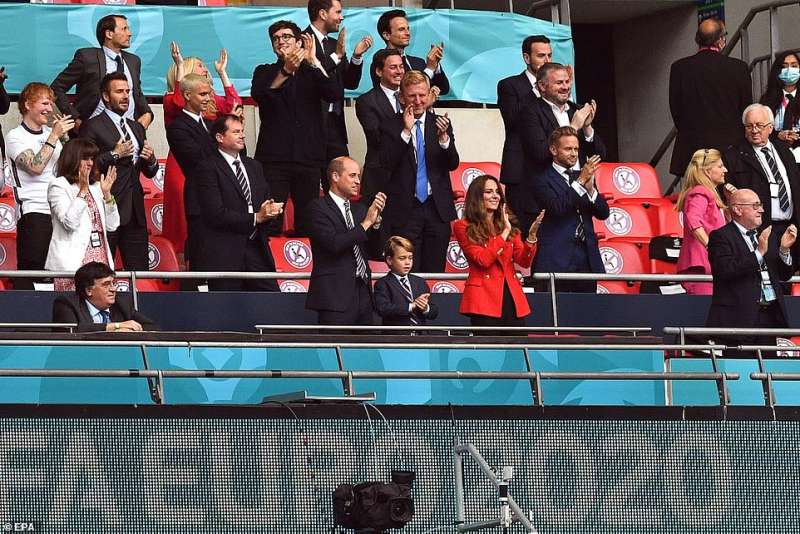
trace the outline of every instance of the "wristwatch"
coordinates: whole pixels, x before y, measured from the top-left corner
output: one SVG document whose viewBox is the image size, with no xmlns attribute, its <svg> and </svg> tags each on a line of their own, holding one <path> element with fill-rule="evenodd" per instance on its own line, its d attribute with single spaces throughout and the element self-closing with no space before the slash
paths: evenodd
<svg viewBox="0 0 800 534">
<path fill-rule="evenodd" d="M 118 161 L 120 156 L 117 154 L 113 152 L 111 152 L 111 155 L 114 163 L 116 164 Z"/>
<path fill-rule="evenodd" d="M 120 329 L 120 324 L 121 323 L 117 322 L 115 323 L 114 324 L 114 331 L 119 331 Z"/>
</svg>

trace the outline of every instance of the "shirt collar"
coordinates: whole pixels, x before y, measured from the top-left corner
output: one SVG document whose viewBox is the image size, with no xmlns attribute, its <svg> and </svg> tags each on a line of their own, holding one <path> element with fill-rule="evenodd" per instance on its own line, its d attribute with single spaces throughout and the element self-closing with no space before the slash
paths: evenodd
<svg viewBox="0 0 800 534">
<path fill-rule="evenodd" d="M 396 94 L 399 91 L 399 87 L 397 90 L 393 90 L 387 87 L 382 84 L 378 84 L 381 89 L 390 99 L 394 99 Z M 396 96 L 399 98 L 399 95 Z"/>
<path fill-rule="evenodd" d="M 797 89 L 794 90 L 790 92 L 786 91 L 783 91 L 784 98 L 787 95 L 792 95 L 794 98 L 796 95 Z"/>
<path fill-rule="evenodd" d="M 122 56 L 122 52 L 121 50 L 118 54 L 109 48 L 105 46 L 101 46 L 103 51 L 106 56 L 107 57 L 113 61 L 119 56 L 121 57 Z"/>
<path fill-rule="evenodd" d="M 757 155 L 761 155 L 760 151 L 764 148 L 768 148 L 771 153 L 773 150 L 771 140 L 767 139 L 766 145 L 760 146 L 751 145 L 753 149 L 757 154 Z"/>
<path fill-rule="evenodd" d="M 239 161 L 243 169 L 244 166 L 239 157 L 238 156 L 234 157 L 232 156 L 220 149 L 218 149 L 219 152 L 228 164 L 228 165 L 232 167 L 234 162 Z"/>
<path fill-rule="evenodd" d="M 108 311 L 106 310 L 100 310 L 93 305 L 92 303 L 87 300 L 84 300 L 91 317 L 95 317 L 103 311 Z"/>
<path fill-rule="evenodd" d="M 425 125 L 425 121 L 427 113 L 427 109 L 422 115 L 421 117 L 417 118 L 415 118 L 415 121 L 420 121 L 421 125 L 420 123 L 421 128 L 423 131 L 424 133 Z M 415 126 L 416 128 L 416 123 Z"/>
<path fill-rule="evenodd" d="M 529 69 L 526 68 L 525 72 L 524 70 L 526 76 L 532 87 L 532 91 L 539 97 L 541 96 L 536 85 L 536 76 L 532 73 L 531 73 Z"/>
<path fill-rule="evenodd" d="M 552 165 L 555 170 L 560 174 L 558 175 L 564 176 L 570 170 L 565 167 L 562 166 L 554 161 L 553 161 Z"/>
<path fill-rule="evenodd" d="M 104 111 L 114 122 L 118 126 L 123 117 L 110 109 L 110 108 L 106 107 Z"/>
<path fill-rule="evenodd" d="M 201 117 L 201 115 L 196 114 L 192 112 L 185 108 L 184 107 L 183 112 L 190 116 L 193 120 L 199 124 Z"/>
<path fill-rule="evenodd" d="M 344 209 L 344 203 L 349 199 L 345 199 L 334 193 L 333 191 L 329 190 L 329 195 L 333 200 L 339 209 L 343 211 Z"/>
<path fill-rule="evenodd" d="M 734 223 L 739 231 L 742 235 L 744 237 L 749 240 L 749 237 L 747 233 L 748 231 L 746 228 L 736 221 L 734 219 L 732 222 Z"/>
<path fill-rule="evenodd" d="M 408 279 L 408 275 L 402 275 L 392 272 L 392 274 L 396 277 L 398 281 L 402 283 L 403 278 L 404 279 L 407 279 L 409 282 L 409 286 L 410 284 L 410 280 Z"/>
<path fill-rule="evenodd" d="M 313 33 L 316 37 L 319 43 L 322 43 L 327 36 L 323 34 L 312 24 L 309 26 Z"/>
<path fill-rule="evenodd" d="M 562 110 L 557 104 L 553 103 L 546 99 L 547 98 L 542 97 L 542 98 L 551 108 L 554 112 L 555 113 L 565 113 L 568 111 L 569 107 L 568 103 L 564 103 L 564 109 Z"/>
</svg>

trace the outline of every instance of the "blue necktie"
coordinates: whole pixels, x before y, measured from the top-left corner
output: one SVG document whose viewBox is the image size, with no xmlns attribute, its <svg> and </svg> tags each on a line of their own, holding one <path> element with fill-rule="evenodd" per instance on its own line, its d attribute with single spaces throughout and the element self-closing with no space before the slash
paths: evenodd
<svg viewBox="0 0 800 534">
<path fill-rule="evenodd" d="M 415 193 L 420 202 L 424 203 L 428 197 L 428 179 L 425 155 L 424 135 L 421 126 L 421 120 L 415 120 L 416 128 L 415 132 L 416 138 L 416 153 L 417 167 L 416 186 Z"/>
<path fill-rule="evenodd" d="M 105 310 L 101 310 L 100 313 L 102 317 L 103 321 L 103 324 L 107 324 L 110 323 L 110 315 L 109 311 Z"/>
</svg>

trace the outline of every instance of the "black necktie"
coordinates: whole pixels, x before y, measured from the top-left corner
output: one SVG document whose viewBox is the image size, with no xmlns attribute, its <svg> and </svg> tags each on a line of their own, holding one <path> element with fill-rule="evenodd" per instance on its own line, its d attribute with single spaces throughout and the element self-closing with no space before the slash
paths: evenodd
<svg viewBox="0 0 800 534">
<path fill-rule="evenodd" d="M 209 131 L 207 126 L 201 115 L 201 117 L 199 119 L 199 123 L 203 128 L 207 133 Z"/>
<path fill-rule="evenodd" d="M 794 99 L 794 95 L 790 93 L 785 93 L 784 96 L 788 102 L 790 104 L 793 99 Z"/>
<path fill-rule="evenodd" d="M 366 282 L 367 280 L 367 265 L 362 254 L 359 244 L 353 244 L 353 251 L 356 263 L 356 275 L 361 278 Z M 344 203 L 346 223 L 348 230 L 354 229 L 354 225 L 349 200 L 345 200 Z"/>
<path fill-rule="evenodd" d="M 124 69 L 123 62 L 121 54 L 118 54 L 115 58 L 114 60 L 116 64 L 116 73 L 123 73 L 124 75 Z"/>
<path fill-rule="evenodd" d="M 754 251 L 758 249 L 758 245 L 756 237 L 756 231 L 754 230 L 748 230 L 746 233 L 749 238 L 752 245 Z"/>
<path fill-rule="evenodd" d="M 123 134 L 123 141 L 127 142 L 131 140 L 131 137 L 129 132 L 126 126 L 124 117 L 121 117 L 119 125 L 121 130 Z"/>
<path fill-rule="evenodd" d="M 586 238 L 585 234 L 585 230 L 580 210 L 576 208 L 577 220 L 577 224 L 575 234 L 575 238 L 580 242 L 584 242 Z M 579 175 L 579 172 L 569 169 L 566 171 L 566 175 L 569 182 L 571 184 L 576 180 Z"/>
<path fill-rule="evenodd" d="M 771 173 L 774 179 L 777 183 L 779 187 L 778 195 L 779 205 L 782 211 L 786 212 L 789 208 L 789 198 L 784 180 L 780 173 L 776 162 L 769 148 L 765 146 L 761 150 L 764 155 Z"/>
<path fill-rule="evenodd" d="M 243 171 L 240 160 L 234 160 L 233 163 L 235 170 L 236 177 L 248 205 L 252 205 L 252 201 L 251 192 L 250 188 L 249 183 Z"/>
</svg>

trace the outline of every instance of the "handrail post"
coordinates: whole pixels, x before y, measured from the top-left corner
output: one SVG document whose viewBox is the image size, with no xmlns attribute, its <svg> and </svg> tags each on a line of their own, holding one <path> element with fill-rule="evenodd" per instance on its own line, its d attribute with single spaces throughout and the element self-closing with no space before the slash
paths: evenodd
<svg viewBox="0 0 800 534">
<path fill-rule="evenodd" d="M 555 273 L 550 272 L 549 275 L 549 286 L 551 297 L 551 305 L 553 321 L 553 326 L 556 327 L 558 326 L 558 318 L 557 301 L 556 292 Z"/>
<path fill-rule="evenodd" d="M 543 399 L 543 393 L 540 372 L 535 372 L 535 376 L 534 380 L 535 384 L 535 404 L 540 407 L 544 406 Z"/>
<path fill-rule="evenodd" d="M 529 382 L 531 386 L 531 390 L 534 404 L 538 404 L 538 391 L 539 387 L 535 378 L 531 378 Z M 523 347 L 523 352 L 526 368 L 528 372 L 533 372 L 533 368 L 530 356 L 528 347 Z"/>
<path fill-rule="evenodd" d="M 762 382 L 762 384 L 764 399 L 768 407 L 774 408 L 775 400 L 770 377 L 765 368 L 765 363 L 763 359 L 762 349 L 757 349 L 756 352 L 758 363 L 759 372 L 767 374 L 768 379 L 760 382 Z"/>
<path fill-rule="evenodd" d="M 347 377 L 342 378 L 343 390 L 345 396 L 350 396 L 353 394 L 352 381 L 352 375 L 348 373 Z M 346 371 L 344 365 L 341 346 L 339 345 L 335 345 L 335 351 L 337 359 L 337 363 L 340 371 Z"/>
<path fill-rule="evenodd" d="M 779 28 L 778 6 L 773 6 L 769 8 L 770 31 L 770 58 L 769 62 L 770 68 L 776 52 L 780 49 Z"/>
<path fill-rule="evenodd" d="M 132 295 L 132 299 L 133 305 L 134 310 L 138 311 L 138 295 L 136 287 L 136 275 L 135 271 L 130 271 L 129 274 L 130 286 L 130 290 Z"/>
</svg>

